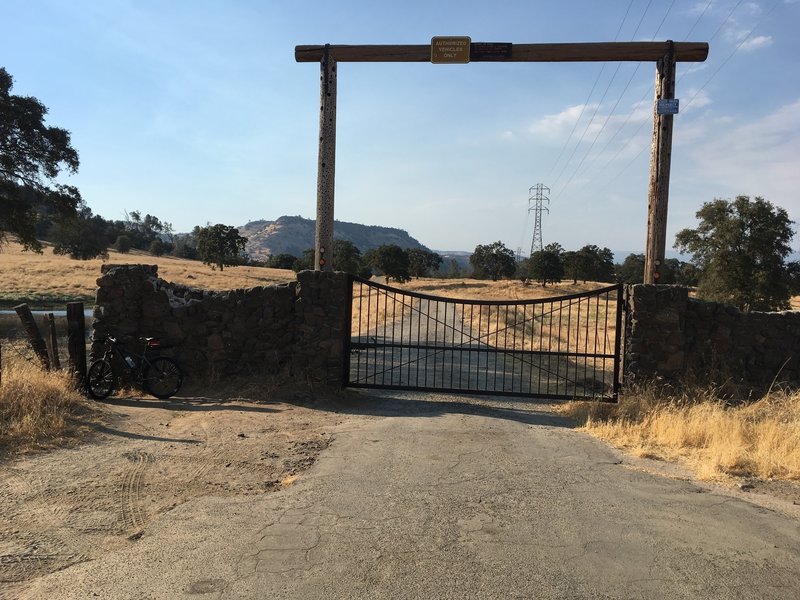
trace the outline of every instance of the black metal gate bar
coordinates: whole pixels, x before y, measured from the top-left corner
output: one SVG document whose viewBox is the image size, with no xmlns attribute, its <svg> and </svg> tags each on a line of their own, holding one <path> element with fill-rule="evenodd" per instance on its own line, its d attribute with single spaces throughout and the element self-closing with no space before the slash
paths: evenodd
<svg viewBox="0 0 800 600">
<path fill-rule="evenodd" d="M 622 305 L 622 286 L 612 286 L 594 291 L 548 299 L 517 301 L 458 300 L 406 291 L 353 277 L 346 381 L 348 386 L 556 398 L 595 398 L 613 400 L 618 396 Z"/>
</svg>

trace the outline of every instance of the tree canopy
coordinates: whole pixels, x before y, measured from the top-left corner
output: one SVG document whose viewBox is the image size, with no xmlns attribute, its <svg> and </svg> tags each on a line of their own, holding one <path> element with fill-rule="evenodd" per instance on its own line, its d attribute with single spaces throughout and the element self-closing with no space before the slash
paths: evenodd
<svg viewBox="0 0 800 600">
<path fill-rule="evenodd" d="M 564 273 L 564 267 L 562 259 L 564 251 L 560 244 L 556 243 L 550 243 L 541 250 L 533 253 L 529 260 L 529 274 L 530 278 L 541 283 L 544 288 L 549 283 L 560 283 Z"/>
<path fill-rule="evenodd" d="M 55 223 L 51 237 L 54 244 L 53 253 L 59 255 L 68 255 L 74 259 L 88 260 L 97 257 L 108 258 L 107 245 L 107 240 L 105 236 L 105 227 L 106 223 L 102 217 L 93 214 L 90 208 L 80 201 L 76 215 L 60 217 Z"/>
<path fill-rule="evenodd" d="M 407 252 L 399 246 L 394 244 L 380 246 L 368 252 L 365 257 L 365 262 L 371 266 L 375 267 L 385 275 L 387 284 L 391 278 L 398 282 L 402 283 L 410 279 L 409 268 L 409 260 Z"/>
<path fill-rule="evenodd" d="M 334 239 L 333 246 L 333 266 L 336 271 L 341 271 L 355 275 L 359 275 L 362 271 L 362 255 L 360 250 L 351 241 L 342 239 Z"/>
<path fill-rule="evenodd" d="M 442 257 L 437 253 L 420 248 L 412 248 L 407 250 L 409 261 L 409 270 L 411 275 L 417 278 L 428 276 L 431 272 L 439 269 L 442 263 Z"/>
<path fill-rule="evenodd" d="M 38 212 L 61 217 L 73 217 L 80 202 L 80 194 L 76 187 L 57 183 L 56 179 L 62 171 L 76 173 L 79 166 L 78 154 L 71 144 L 70 133 L 64 129 L 45 125 L 44 120 L 48 110 L 37 98 L 12 95 L 13 78 L 4 68 L 0 67 L 0 243 L 7 241 L 9 235 L 15 235 L 25 249 L 41 252 L 42 246 L 36 235 L 36 221 Z"/>
<path fill-rule="evenodd" d="M 197 242 L 197 249 L 203 262 L 214 268 L 218 267 L 222 271 L 225 266 L 235 266 L 241 262 L 240 257 L 243 253 L 248 239 L 241 236 L 236 227 L 217 224 L 200 228 L 195 228 L 195 235 Z"/>
<path fill-rule="evenodd" d="M 699 296 L 705 299 L 733 304 L 743 310 L 772 310 L 789 308 L 795 267 L 785 262 L 791 251 L 790 242 L 794 235 L 793 224 L 785 210 L 760 197 L 739 196 L 734 200 L 718 199 L 705 203 L 696 215 L 700 222 L 696 229 L 683 229 L 676 235 L 675 249 L 691 253 L 699 272 Z"/>
<path fill-rule="evenodd" d="M 500 240 L 494 243 L 486 245 L 477 245 L 469 260 L 473 267 L 475 272 L 475 276 L 479 278 L 491 278 L 494 282 L 500 278 L 508 278 L 513 277 L 516 271 L 516 260 L 513 251 L 506 247 Z"/>
</svg>

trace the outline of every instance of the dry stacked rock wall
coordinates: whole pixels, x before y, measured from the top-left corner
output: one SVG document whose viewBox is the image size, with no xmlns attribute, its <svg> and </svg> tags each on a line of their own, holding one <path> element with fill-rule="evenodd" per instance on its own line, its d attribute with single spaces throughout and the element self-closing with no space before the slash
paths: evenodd
<svg viewBox="0 0 800 600">
<path fill-rule="evenodd" d="M 346 305 L 349 301 L 347 276 L 343 274 L 305 272 L 298 274 L 298 282 L 220 292 L 201 290 L 169 283 L 158 277 L 157 265 L 104 265 L 98 283 L 94 328 L 96 338 L 108 334 L 121 337 L 129 348 L 141 348 L 140 336 L 160 337 L 164 343 L 173 347 L 163 353 L 174 357 L 186 374 L 217 377 L 238 374 L 276 373 L 286 369 L 294 375 L 333 385 L 341 385 L 344 340 L 343 333 Z"/>
<path fill-rule="evenodd" d="M 625 367 L 627 381 L 661 377 L 672 380 L 679 380 L 687 376 L 719 384 L 729 382 L 746 385 L 756 389 L 767 387 L 775 381 L 796 384 L 800 382 L 800 311 L 742 313 L 735 307 L 690 298 L 685 287 L 658 285 L 636 285 L 629 288 L 630 321 L 626 342 Z"/>
</svg>

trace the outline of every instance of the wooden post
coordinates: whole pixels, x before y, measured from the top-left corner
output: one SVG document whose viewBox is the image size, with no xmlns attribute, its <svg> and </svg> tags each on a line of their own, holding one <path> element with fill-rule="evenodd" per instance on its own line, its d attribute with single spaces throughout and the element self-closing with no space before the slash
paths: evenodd
<svg viewBox="0 0 800 600">
<path fill-rule="evenodd" d="M 320 120 L 318 166 L 317 199 L 315 242 L 315 270 L 333 271 L 333 238 L 334 216 L 335 166 L 336 126 L 336 97 L 337 87 L 336 60 L 329 54 L 327 45 L 320 62 Z"/>
<path fill-rule="evenodd" d="M 32 314 L 27 304 L 22 303 L 14 308 L 20 319 L 26 331 L 28 338 L 30 344 L 45 369 L 49 369 L 49 363 L 46 345 L 37 326 Z"/>
<path fill-rule="evenodd" d="M 487 44 L 473 43 L 476 53 L 471 53 L 470 62 L 560 62 L 657 61 L 663 58 L 670 44 L 674 49 L 674 58 L 679 62 L 701 62 L 706 60 L 710 47 L 704 42 L 653 42 L 601 42 L 579 43 L 511 44 L 508 53 L 501 56 L 491 53 L 481 55 L 480 46 L 496 46 L 492 43 Z M 431 62 L 431 44 L 418 44 L 413 45 L 299 45 L 295 47 L 295 58 L 297 62 L 320 62 L 326 54 L 338 62 Z"/>
<path fill-rule="evenodd" d="M 49 312 L 46 320 L 48 337 L 46 338 L 51 367 L 55 370 L 60 370 L 61 368 L 58 345 L 54 314 Z"/>
<path fill-rule="evenodd" d="M 659 99 L 673 99 L 675 95 L 675 60 L 672 42 L 667 53 L 657 64 L 655 86 L 654 121 L 648 197 L 648 216 L 644 276 L 644 283 L 660 283 L 665 257 L 666 237 L 673 126 L 673 114 L 658 114 L 657 106 Z"/>
<path fill-rule="evenodd" d="M 69 366 L 70 370 L 74 375 L 79 388 L 84 386 L 87 371 L 86 358 L 85 323 L 84 305 L 80 302 L 67 303 L 68 346 L 69 360 Z"/>
</svg>

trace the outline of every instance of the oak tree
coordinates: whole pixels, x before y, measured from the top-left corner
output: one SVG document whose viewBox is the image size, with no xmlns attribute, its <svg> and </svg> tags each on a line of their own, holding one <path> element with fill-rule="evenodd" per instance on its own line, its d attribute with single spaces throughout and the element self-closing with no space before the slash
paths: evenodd
<svg viewBox="0 0 800 600">
<path fill-rule="evenodd" d="M 696 214 L 700 222 L 697 228 L 681 230 L 676 237 L 675 249 L 692 254 L 692 261 L 699 270 L 699 282 L 698 293 L 701 298 L 731 304 L 743 310 L 777 310 L 789 308 L 792 284 L 793 267 L 785 261 L 791 252 L 790 243 L 794 235 L 793 224 L 785 210 L 760 197 L 739 196 L 734 200 L 718 199 L 705 203 Z"/>
<path fill-rule="evenodd" d="M 58 183 L 57 178 L 61 172 L 76 173 L 79 166 L 78 154 L 71 144 L 70 133 L 64 129 L 45 125 L 46 106 L 34 97 L 12 95 L 13 78 L 4 68 L 0 67 L 0 243 L 8 241 L 9 236 L 14 235 L 25 249 L 41 252 L 42 246 L 36 235 L 37 215 L 41 213 L 58 218 L 74 217 L 80 201 L 80 194 L 76 187 Z"/>
<path fill-rule="evenodd" d="M 516 260 L 513 251 L 506 247 L 500 240 L 494 243 L 486 245 L 477 245 L 469 260 L 474 269 L 474 273 L 477 278 L 491 278 L 494 282 L 500 278 L 508 278 L 513 277 L 516 271 Z"/>
<path fill-rule="evenodd" d="M 241 236 L 236 227 L 217 224 L 195 229 L 195 236 L 197 243 L 197 249 L 203 262 L 214 268 L 219 267 L 220 271 L 224 271 L 224 266 L 234 266 L 240 263 L 240 258 L 245 249 L 247 238 Z"/>
</svg>

